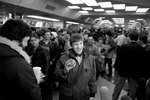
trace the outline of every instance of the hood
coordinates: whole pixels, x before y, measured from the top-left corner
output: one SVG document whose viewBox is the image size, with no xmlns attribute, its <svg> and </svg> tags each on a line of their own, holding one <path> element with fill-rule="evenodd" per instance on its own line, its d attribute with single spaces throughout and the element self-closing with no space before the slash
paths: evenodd
<svg viewBox="0 0 150 100">
<path fill-rule="evenodd" d="M 18 42 L 12 41 L 4 37 L 1 37 L 0 35 L 0 56 L 4 57 L 11 56 L 19 56 L 17 57 L 22 56 L 28 63 L 32 62 L 30 60 L 30 58 L 26 52 L 21 48 L 23 47 L 21 47 L 16 43 Z"/>
</svg>

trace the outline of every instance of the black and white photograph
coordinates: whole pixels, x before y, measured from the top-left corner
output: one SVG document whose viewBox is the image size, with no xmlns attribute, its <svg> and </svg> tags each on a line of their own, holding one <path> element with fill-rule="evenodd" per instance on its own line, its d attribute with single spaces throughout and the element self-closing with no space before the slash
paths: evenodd
<svg viewBox="0 0 150 100">
<path fill-rule="evenodd" d="M 150 42 L 150 0 L 0 0 L 0 81 L 0 100 L 150 100 L 150 67 Z"/>
</svg>

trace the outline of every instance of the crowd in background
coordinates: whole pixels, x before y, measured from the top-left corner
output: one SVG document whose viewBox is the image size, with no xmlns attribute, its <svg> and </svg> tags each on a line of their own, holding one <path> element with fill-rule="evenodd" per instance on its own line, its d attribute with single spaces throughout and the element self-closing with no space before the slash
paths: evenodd
<svg viewBox="0 0 150 100">
<path fill-rule="evenodd" d="M 10 40 L 16 40 L 21 42 L 24 37 L 19 36 L 18 34 L 16 36 L 14 32 L 20 32 L 19 34 L 25 34 L 25 30 L 29 33 L 23 43 L 20 45 L 23 49 L 29 56 L 31 60 L 29 67 L 33 68 L 35 76 L 37 80 L 37 85 L 34 81 L 30 83 L 26 82 L 25 83 L 30 86 L 26 88 L 28 89 L 34 86 L 42 90 L 31 90 L 32 92 L 29 98 L 34 98 L 27 100 L 40 100 L 40 97 L 37 99 L 39 94 L 32 91 L 41 92 L 42 100 L 52 100 L 53 91 L 60 88 L 59 87 L 62 81 L 58 75 L 56 71 L 57 64 L 62 55 L 69 51 L 73 47 L 70 43 L 70 38 L 72 35 L 77 33 L 83 36 L 84 40 L 84 52 L 95 57 L 96 71 L 96 79 L 102 77 L 115 84 L 116 84 L 112 98 L 113 100 L 117 100 L 120 93 L 127 81 L 128 86 L 126 90 L 128 92 L 128 96 L 134 100 L 149 100 L 150 96 L 150 86 L 149 78 L 150 76 L 148 67 L 150 66 L 149 60 L 150 54 L 150 45 L 148 39 L 148 33 L 145 31 L 140 31 L 140 32 L 135 29 L 127 30 L 121 30 L 116 32 L 112 29 L 93 29 L 95 28 L 88 29 L 84 28 L 79 30 L 73 31 L 66 29 L 42 28 L 37 29 L 33 27 L 27 30 L 23 25 L 21 29 L 17 29 L 22 26 L 17 26 L 18 22 L 13 21 L 8 22 L 1 26 L 0 35 L 2 37 L 8 38 Z M 4 69 L 2 66 L 11 66 L 11 62 L 10 65 L 5 64 L 1 64 L 0 72 L 0 76 L 3 82 L 11 82 L 6 85 L 12 84 L 11 81 L 16 79 L 14 78 L 10 80 L 5 79 L 7 75 L 6 76 L 2 74 Z M 9 62 L 9 59 L 1 54 L 0 55 L 0 61 L 4 63 L 6 58 Z M 16 55 L 10 53 L 10 58 Z M 4 51 L 3 46 L 0 49 L 0 51 Z M 0 86 L 6 86 L 2 82 Z M 19 63 L 23 65 L 17 65 L 20 66 L 26 66 L 22 63 Z M 10 33 L 9 36 L 5 35 L 6 33 Z M 22 62 L 16 59 L 16 62 Z M 8 69 L 6 70 L 12 71 L 13 69 Z M 24 79 L 21 79 L 20 82 L 23 82 Z M 33 78 L 34 78 L 34 75 L 29 76 Z M 20 84 L 16 82 L 17 86 Z M 36 85 L 29 85 L 33 83 Z M 6 98 L 1 95 L 0 97 Z M 0 44 L 4 44 L 1 41 Z M 15 63 L 15 60 L 11 61 Z M 42 70 L 40 72 L 36 70 Z M 27 74 L 33 74 L 32 72 Z M 23 78 L 29 78 L 28 76 Z M 4 88 L 2 92 L 6 90 Z M 11 87 L 7 89 L 12 89 Z M 28 32 L 29 30 L 32 32 Z M 26 70 L 28 69 L 23 69 Z M 7 96 L 9 95 L 4 95 Z M 20 99 L 15 99 L 18 100 Z"/>
</svg>

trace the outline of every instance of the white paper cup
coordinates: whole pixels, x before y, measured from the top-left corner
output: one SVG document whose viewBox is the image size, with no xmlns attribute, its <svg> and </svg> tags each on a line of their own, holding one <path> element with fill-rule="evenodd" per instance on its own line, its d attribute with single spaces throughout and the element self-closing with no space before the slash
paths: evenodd
<svg viewBox="0 0 150 100">
<path fill-rule="evenodd" d="M 41 71 L 41 67 L 33 67 L 33 70 L 36 77 L 38 83 L 40 83 L 41 76 L 43 76 L 42 72 Z"/>
</svg>

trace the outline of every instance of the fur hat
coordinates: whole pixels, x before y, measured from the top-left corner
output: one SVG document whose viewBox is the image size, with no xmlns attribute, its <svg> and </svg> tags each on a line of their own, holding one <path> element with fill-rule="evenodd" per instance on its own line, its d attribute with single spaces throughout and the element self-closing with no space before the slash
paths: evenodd
<svg viewBox="0 0 150 100">
<path fill-rule="evenodd" d="M 75 33 L 71 35 L 70 40 L 71 45 L 73 42 L 83 41 L 84 40 L 82 35 L 78 33 Z"/>
</svg>

